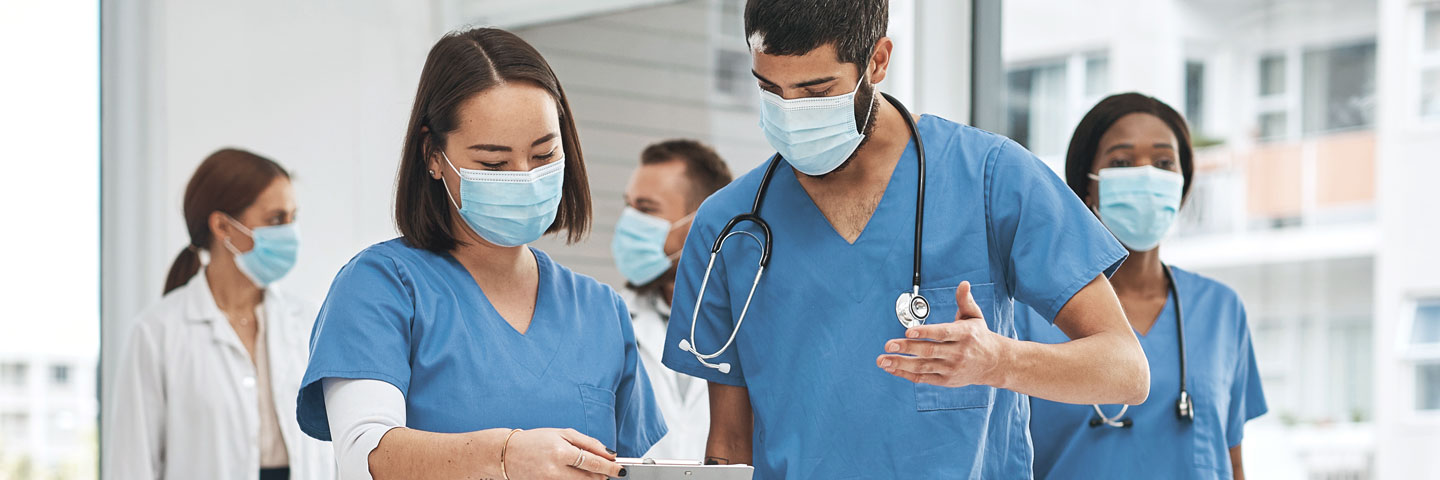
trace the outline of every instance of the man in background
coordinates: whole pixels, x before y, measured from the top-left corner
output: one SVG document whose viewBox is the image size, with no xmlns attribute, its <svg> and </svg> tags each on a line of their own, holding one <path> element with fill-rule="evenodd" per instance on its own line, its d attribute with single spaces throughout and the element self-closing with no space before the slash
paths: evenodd
<svg viewBox="0 0 1440 480">
<path fill-rule="evenodd" d="M 697 460 L 703 457 L 708 432 L 709 408 L 706 383 L 664 367 L 661 360 L 675 281 L 675 260 L 680 253 L 694 213 L 708 196 L 730 182 L 732 177 L 728 167 L 713 149 L 695 140 L 672 139 L 650 145 L 641 152 L 640 165 L 632 175 L 624 193 L 626 206 L 616 226 L 612 252 L 618 268 L 627 280 L 625 299 L 632 317 L 639 351 L 670 432 L 646 454 L 652 458 Z"/>
</svg>

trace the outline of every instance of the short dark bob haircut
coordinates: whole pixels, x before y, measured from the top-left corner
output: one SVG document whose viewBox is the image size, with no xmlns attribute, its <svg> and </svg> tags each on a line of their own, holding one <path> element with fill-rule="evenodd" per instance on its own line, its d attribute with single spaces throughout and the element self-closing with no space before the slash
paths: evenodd
<svg viewBox="0 0 1440 480">
<path fill-rule="evenodd" d="M 453 230 L 452 205 L 444 185 L 434 180 L 428 172 L 429 157 L 444 149 L 448 135 L 459 127 L 458 109 L 463 102 L 485 90 L 504 83 L 525 82 L 544 88 L 557 102 L 565 163 L 562 196 L 555 221 L 546 230 L 547 234 L 565 230 L 568 244 L 584 239 L 591 222 L 591 199 L 585 167 L 572 112 L 565 94 L 553 70 L 537 50 L 513 33 L 493 28 L 476 28 L 447 34 L 436 43 L 429 53 L 422 71 L 411 115 L 407 126 L 402 157 L 398 173 L 395 203 L 395 223 L 406 242 L 414 247 L 439 252 L 452 250 L 463 243 Z"/>
<path fill-rule="evenodd" d="M 1082 200 L 1087 198 L 1091 180 L 1088 176 L 1091 171 L 1101 137 L 1121 118 L 1132 113 L 1141 113 L 1153 115 L 1167 124 L 1176 137 L 1182 176 L 1184 180 L 1182 198 L 1187 197 L 1192 183 L 1193 171 L 1193 152 L 1189 129 L 1183 117 L 1168 105 L 1152 97 L 1137 93 L 1132 92 L 1113 95 L 1102 100 L 1082 118 L 1073 135 L 1067 153 L 1065 168 L 1066 181 L 1069 186 Z"/>
</svg>

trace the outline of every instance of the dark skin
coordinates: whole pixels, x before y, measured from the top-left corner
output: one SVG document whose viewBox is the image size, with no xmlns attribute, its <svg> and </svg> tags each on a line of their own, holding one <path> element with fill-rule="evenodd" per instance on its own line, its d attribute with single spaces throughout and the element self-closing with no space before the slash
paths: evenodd
<svg viewBox="0 0 1440 480">
<path fill-rule="evenodd" d="M 960 308 L 954 321 L 933 323 L 909 329 L 905 338 L 885 341 L 886 354 L 875 358 L 878 369 L 913 382 L 944 386 L 987 385 L 1066 403 L 1142 403 L 1148 393 L 1149 371 L 1143 353 L 1106 278 L 1100 274 L 1063 305 L 1054 322 L 1074 340 L 1063 344 L 1047 345 L 1015 340 L 990 331 L 966 281 L 954 291 Z M 860 237 L 882 197 L 891 175 L 909 141 L 910 133 L 902 114 L 886 101 L 875 102 L 875 124 L 846 167 L 818 177 L 796 173 L 798 182 L 841 238 L 852 244 Z M 888 38 L 880 38 L 864 68 L 840 61 L 833 45 L 824 45 L 802 55 L 772 55 L 764 53 L 759 39 L 752 39 L 752 70 L 761 88 L 787 99 L 845 94 L 863 77 L 874 84 L 884 80 L 893 44 Z M 707 460 L 716 463 L 752 463 L 753 410 L 747 388 L 711 383 L 711 425 L 707 446 Z"/>
<path fill-rule="evenodd" d="M 1097 174 L 1104 168 L 1149 166 L 1180 173 L 1181 169 L 1176 136 L 1166 123 L 1156 116 L 1143 113 L 1132 113 L 1117 120 L 1101 137 L 1090 172 Z M 1141 335 L 1146 335 L 1154 325 L 1168 300 L 1169 289 L 1157 247 L 1147 251 L 1130 251 L 1130 256 L 1110 279 L 1132 328 Z M 1240 480 L 1244 478 L 1240 443 L 1229 449 L 1234 478 Z M 1094 210 L 1098 205 L 1098 183 L 1092 179 L 1085 202 Z"/>
</svg>

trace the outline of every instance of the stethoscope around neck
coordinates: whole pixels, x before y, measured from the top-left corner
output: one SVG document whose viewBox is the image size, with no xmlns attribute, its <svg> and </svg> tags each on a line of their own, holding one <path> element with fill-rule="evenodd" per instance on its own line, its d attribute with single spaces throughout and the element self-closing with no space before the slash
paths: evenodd
<svg viewBox="0 0 1440 480">
<path fill-rule="evenodd" d="M 731 218 L 719 233 L 711 249 L 709 259 L 695 304 L 692 309 L 692 322 L 689 338 L 679 341 L 679 349 L 693 354 L 702 365 L 727 374 L 732 370 L 730 363 L 711 363 L 710 360 L 718 357 L 731 347 L 746 317 L 759 281 L 768 265 L 771 254 L 771 229 L 760 213 L 769 186 L 782 158 L 777 152 L 772 158 L 762 178 L 750 211 Z M 716 259 L 726 240 L 737 235 L 746 236 L 758 243 L 761 248 L 759 266 L 733 331 L 721 348 L 712 353 L 704 354 L 695 349 L 695 330 L 710 275 Z M 921 325 L 927 321 L 930 311 L 928 300 L 920 293 L 924 198 L 925 186 L 925 150 L 914 119 L 902 103 L 884 92 L 880 93 L 904 118 L 916 148 L 918 162 L 912 285 L 911 290 L 900 294 L 896 301 L 896 314 L 899 321 L 906 329 Z M 758 226 L 764 239 L 747 230 L 734 230 L 740 222 L 749 222 Z"/>
<path fill-rule="evenodd" d="M 1187 364 L 1183 324 L 1183 311 L 1179 294 L 1171 269 L 1168 265 L 1161 265 L 1168 284 L 1168 295 L 1173 295 L 1179 352 L 1179 396 L 1176 402 L 1177 415 L 1181 420 L 1194 421 L 1194 406 L 1192 397 L 1188 393 L 1186 386 Z M 1133 419 L 1124 417 L 1129 405 L 1123 405 L 1119 413 L 1112 417 L 1107 416 L 1101 409 L 1099 405 L 1091 405 L 1099 418 L 1092 418 L 1089 422 L 1089 427 L 1097 427 L 1102 425 L 1119 428 L 1128 428 L 1133 426 Z"/>
</svg>

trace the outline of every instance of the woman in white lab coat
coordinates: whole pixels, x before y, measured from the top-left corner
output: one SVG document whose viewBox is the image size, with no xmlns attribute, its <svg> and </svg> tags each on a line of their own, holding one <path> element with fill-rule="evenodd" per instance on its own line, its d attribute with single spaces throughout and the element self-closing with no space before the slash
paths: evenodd
<svg viewBox="0 0 1440 480">
<path fill-rule="evenodd" d="M 709 404 L 707 382 L 670 370 L 661 363 L 675 280 L 675 268 L 672 259 L 680 253 L 694 213 L 706 198 L 733 180 L 728 167 L 713 149 L 695 140 L 671 139 L 650 145 L 642 151 L 639 168 L 633 173 L 624 193 L 626 207 L 617 224 L 611 248 L 617 267 L 628 281 L 624 298 L 631 315 L 637 344 L 658 404 L 670 430 L 646 455 L 651 458 L 698 460 L 704 456 L 709 426 Z"/>
<path fill-rule="evenodd" d="M 298 245 L 294 223 L 296 208 L 288 173 L 273 161 L 243 150 L 223 149 L 209 156 L 193 174 L 185 193 L 183 210 L 190 241 L 171 266 L 162 300 L 139 317 L 123 346 L 111 395 L 103 401 L 102 477 L 112 479 L 190 479 L 249 480 L 334 478 L 330 446 L 301 433 L 294 414 L 299 383 L 307 363 L 309 331 L 316 315 L 314 309 L 270 285 L 293 267 Z M 209 263 L 202 265 L 200 251 L 208 252 Z"/>
</svg>

